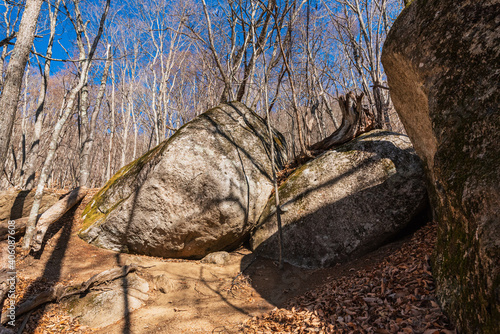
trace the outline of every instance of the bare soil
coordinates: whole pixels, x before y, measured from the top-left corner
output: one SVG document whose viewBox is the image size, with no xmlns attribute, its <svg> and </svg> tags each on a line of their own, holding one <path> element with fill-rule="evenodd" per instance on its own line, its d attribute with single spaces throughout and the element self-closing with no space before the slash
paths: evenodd
<svg viewBox="0 0 500 334">
<path fill-rule="evenodd" d="M 295 300 L 306 292 L 320 288 L 332 280 L 348 278 L 361 270 L 368 271 L 409 242 L 409 238 L 390 244 L 360 259 L 328 269 L 308 270 L 286 265 L 281 271 L 273 261 L 256 257 L 247 249 L 243 247 L 231 253 L 230 261 L 227 265 L 204 264 L 199 261 L 166 259 L 118 253 L 91 246 L 78 237 L 77 233 L 82 223 L 81 214 L 85 206 L 96 191 L 91 191 L 82 202 L 71 210 L 49 229 L 41 252 L 23 257 L 18 253 L 17 272 L 19 281 L 17 289 L 19 303 L 47 289 L 57 283 L 74 284 L 83 282 L 99 272 L 122 265 L 133 263 L 144 266 L 137 274 L 150 283 L 149 299 L 143 307 L 126 314 L 123 319 L 105 328 L 95 329 L 84 326 L 70 316 L 61 304 L 48 304 L 30 314 L 23 333 L 193 333 L 234 333 L 242 331 L 242 323 L 257 319 L 260 315 L 268 313 L 277 307 L 286 307 L 288 301 Z M 155 288 L 154 277 L 164 275 L 173 285 L 164 293 Z M 17 330 L 26 316 L 20 316 L 16 323 Z"/>
</svg>

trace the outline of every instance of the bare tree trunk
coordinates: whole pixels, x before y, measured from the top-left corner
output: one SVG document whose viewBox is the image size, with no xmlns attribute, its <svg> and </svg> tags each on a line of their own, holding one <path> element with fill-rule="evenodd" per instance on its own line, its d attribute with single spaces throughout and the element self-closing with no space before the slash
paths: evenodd
<svg viewBox="0 0 500 334">
<path fill-rule="evenodd" d="M 214 59 L 221 75 L 224 83 L 224 89 L 219 102 L 226 102 L 234 100 L 230 77 L 226 74 L 224 70 L 215 47 L 212 29 L 212 25 L 205 0 L 202 0 L 203 6 L 204 15 L 207 23 L 207 30 L 209 47 L 212 53 Z"/>
<path fill-rule="evenodd" d="M 156 92 L 157 78 L 156 73 L 153 68 L 153 75 L 154 75 L 153 79 L 152 100 L 152 106 L 154 118 L 154 130 L 155 134 L 156 144 L 155 146 L 159 145 L 160 141 L 159 130 L 159 126 L 158 122 L 159 122 L 157 106 L 156 105 Z"/>
<path fill-rule="evenodd" d="M 131 108 L 132 118 L 134 129 L 134 134 L 133 153 L 133 158 L 135 161 L 137 153 L 137 148 L 138 130 L 138 126 L 136 120 L 135 112 L 134 107 L 134 102 L 132 99 L 131 104 Z"/>
<path fill-rule="evenodd" d="M 53 131 L 46 158 L 40 173 L 40 177 L 35 194 L 34 199 L 26 229 L 24 239 L 23 250 L 29 250 L 35 230 L 36 220 L 41 202 L 44 188 L 52 168 L 52 162 L 59 142 L 62 129 L 74 107 L 77 95 L 88 82 L 88 74 L 93 57 L 103 31 L 105 21 L 110 5 L 110 0 L 107 0 L 105 9 L 100 21 L 99 29 L 90 49 L 88 54 L 88 58 L 83 61 L 78 84 L 72 88 L 63 112 L 56 124 Z"/>
<path fill-rule="evenodd" d="M 38 18 L 43 0 L 32 0 L 27 1 L 17 35 L 17 41 L 10 59 L 0 101 L 0 172 L 3 171 L 8 152 L 14 121 L 16 114 L 22 80 L 25 68 L 33 42 Z"/>
<path fill-rule="evenodd" d="M 124 123 L 122 137 L 122 144 L 121 159 L 121 163 L 120 167 L 122 167 L 126 165 L 126 152 L 128 140 L 128 134 L 130 122 L 130 114 L 128 108 L 128 107 L 125 109 L 123 95 L 122 98 L 122 102 L 121 100 L 122 108 L 122 115 L 124 118 Z M 125 110 L 129 112 L 126 114 L 128 115 L 123 115 L 124 112 L 125 114 Z"/>
<path fill-rule="evenodd" d="M 31 190 L 34 185 L 36 159 L 39 151 L 40 143 L 40 139 L 42 131 L 43 119 L 42 114 L 44 109 L 47 92 L 47 86 L 50 73 L 51 61 L 54 38 L 56 29 L 57 17 L 59 10 L 60 0 L 55 3 L 55 8 L 53 12 L 51 10 L 51 5 L 48 1 L 50 24 L 50 33 L 47 47 L 45 63 L 42 78 L 42 86 L 39 93 L 35 118 L 34 133 L 27 163 L 27 167 L 24 180 L 24 189 Z"/>
<path fill-rule="evenodd" d="M 80 176 L 79 185 L 81 186 L 88 187 L 90 170 L 90 154 L 92 150 L 96 125 L 105 91 L 106 83 L 109 71 L 111 60 L 110 45 L 107 46 L 107 58 L 103 72 L 99 91 L 97 96 L 94 110 L 92 115 L 90 124 L 81 123 L 85 129 L 84 130 L 85 135 L 82 144 L 80 158 Z M 86 112 L 82 112 L 82 118 L 88 114 Z"/>
<path fill-rule="evenodd" d="M 277 173 L 276 168 L 275 156 L 274 137 L 272 129 L 271 120 L 269 109 L 268 100 L 268 74 L 267 71 L 265 75 L 264 90 L 264 102 L 266 113 L 266 118 L 267 122 L 270 145 L 271 153 L 271 159 L 272 173 L 274 189 L 275 202 L 277 222 L 278 236 L 278 253 L 279 269 L 283 269 L 283 235 L 282 231 L 281 210 L 280 202 L 278 185 L 276 173 Z"/>
<path fill-rule="evenodd" d="M 303 116 L 299 108 L 297 98 L 297 93 L 293 76 L 293 70 L 291 62 L 291 46 L 289 50 L 285 50 L 284 43 L 279 26 L 276 30 L 278 44 L 280 48 L 281 54 L 286 71 L 288 74 L 289 83 L 291 91 L 292 101 L 292 107 L 294 111 L 297 124 L 297 133 L 300 147 L 301 155 L 305 155 L 306 157 L 310 155 L 306 145 L 304 136 L 303 131 L 304 127 L 302 118 Z M 291 44 L 292 34 L 292 29 L 294 22 L 295 17 L 299 10 L 300 9 L 295 8 L 290 14 L 290 19 L 288 23 L 288 27 L 287 34 L 286 38 L 288 43 Z M 299 6 L 299 8 L 307 1 L 303 0 Z M 275 20 L 277 23 L 277 14 L 275 14 Z"/>
<path fill-rule="evenodd" d="M 116 106 L 115 97 L 115 83 L 114 64 L 112 59 L 111 61 L 111 65 L 112 87 L 111 106 L 110 111 L 111 115 L 110 134 L 109 144 L 108 151 L 108 156 L 106 174 L 106 181 L 110 179 L 111 175 L 111 167 L 112 155 L 116 125 L 115 122 L 115 110 Z"/>
<path fill-rule="evenodd" d="M 18 187 L 22 187 L 22 181 L 26 160 L 26 124 L 28 120 L 28 96 L 29 78 L 30 68 L 29 65 L 26 69 L 24 77 L 24 85 L 23 110 L 21 113 L 21 140 L 19 140 L 19 150 L 21 153 L 20 161 L 18 165 L 13 172 L 12 183 L 15 183 Z M 14 147 L 13 143 L 12 149 L 15 161 Z"/>
</svg>

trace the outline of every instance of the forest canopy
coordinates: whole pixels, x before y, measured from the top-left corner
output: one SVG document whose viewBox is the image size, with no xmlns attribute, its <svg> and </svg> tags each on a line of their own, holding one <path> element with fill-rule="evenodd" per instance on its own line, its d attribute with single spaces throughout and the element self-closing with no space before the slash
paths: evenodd
<svg viewBox="0 0 500 334">
<path fill-rule="evenodd" d="M 363 108 L 372 111 L 381 127 L 404 132 L 392 106 L 380 58 L 382 45 L 393 22 L 403 7 L 402 0 L 284 0 L 196 1 L 142 0 L 131 2 L 125 1 L 51 0 L 43 2 L 36 27 L 35 39 L 24 74 L 12 135 L 0 187 L 5 188 L 14 186 L 29 189 L 35 186 L 51 151 L 51 142 L 56 141 L 51 162 L 46 169 L 48 187 L 72 188 L 76 186 L 100 187 L 123 166 L 171 136 L 179 127 L 205 111 L 225 101 L 240 101 L 264 117 L 268 108 L 274 127 L 283 133 L 293 157 L 334 132 L 343 120 L 338 99 L 351 92 L 362 99 Z M 21 1 L 0 1 L 0 93 L 3 87 L 25 4 Z"/>
</svg>

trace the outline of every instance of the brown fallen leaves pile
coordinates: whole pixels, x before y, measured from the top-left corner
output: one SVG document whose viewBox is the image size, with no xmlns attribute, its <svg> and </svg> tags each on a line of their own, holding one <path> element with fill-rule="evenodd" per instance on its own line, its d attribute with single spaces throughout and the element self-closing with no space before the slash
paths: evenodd
<svg viewBox="0 0 500 334">
<path fill-rule="evenodd" d="M 430 269 L 429 258 L 432 252 L 436 238 L 436 224 L 429 224 L 415 233 L 410 242 L 406 243 L 398 250 L 371 269 L 362 269 L 350 275 L 336 279 L 319 288 L 289 302 L 286 308 L 276 308 L 271 312 L 251 319 L 242 325 L 241 332 L 246 333 L 400 333 L 448 334 L 457 333 L 436 302 L 434 293 L 435 286 Z"/>
</svg>

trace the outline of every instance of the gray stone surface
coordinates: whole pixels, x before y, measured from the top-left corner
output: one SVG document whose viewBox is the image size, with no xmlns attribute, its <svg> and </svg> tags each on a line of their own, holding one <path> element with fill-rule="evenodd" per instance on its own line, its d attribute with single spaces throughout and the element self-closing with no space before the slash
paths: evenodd
<svg viewBox="0 0 500 334">
<path fill-rule="evenodd" d="M 227 264 L 230 259 L 230 255 L 229 253 L 224 251 L 219 251 L 221 252 L 217 252 L 211 253 L 204 257 L 201 261 L 202 263 L 211 264 L 223 265 Z"/>
<path fill-rule="evenodd" d="M 403 135 L 377 130 L 363 135 L 335 150 L 328 151 L 297 169 L 280 187 L 279 192 L 283 212 L 282 216 L 284 248 L 283 260 L 297 266 L 312 268 L 325 267 L 354 258 L 377 248 L 410 224 L 415 217 L 425 208 L 427 201 L 423 168 L 420 160 L 413 150 L 409 138 Z M 277 259 L 276 216 L 273 196 L 268 203 L 251 238 L 252 249 L 261 255 Z"/>
<path fill-rule="evenodd" d="M 500 0 L 478 0 L 415 0 L 398 17 L 385 43 L 382 58 L 394 104 L 417 152 L 425 162 L 434 215 L 439 224 L 438 237 L 433 264 L 433 273 L 436 279 L 438 299 L 462 333 L 498 333 L 500 314 L 500 98 L 499 90 L 500 76 Z"/>
<path fill-rule="evenodd" d="M 214 251 L 231 250 L 239 246 L 256 223 L 272 190 L 270 148 L 267 126 L 263 119 L 240 103 L 234 102 L 211 109 L 185 125 L 169 139 L 118 172 L 91 201 L 84 212 L 85 223 L 79 235 L 85 240 L 100 247 L 118 251 L 157 256 L 179 258 L 201 258 Z M 282 136 L 275 132 L 278 167 L 286 160 L 286 146 Z"/>
<path fill-rule="evenodd" d="M 125 317 L 125 315 L 143 306 L 149 298 L 148 292 L 149 290 L 149 283 L 134 273 L 122 278 L 119 278 L 107 284 L 102 291 L 94 291 L 82 297 L 76 296 L 71 298 L 65 303 L 65 307 L 73 317 L 78 317 L 80 323 L 93 328 L 102 328 L 110 325 Z"/>
</svg>

